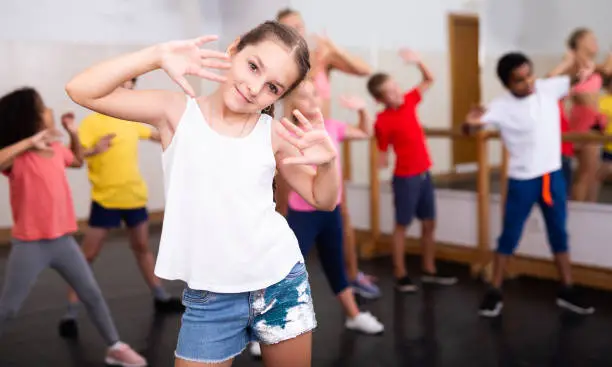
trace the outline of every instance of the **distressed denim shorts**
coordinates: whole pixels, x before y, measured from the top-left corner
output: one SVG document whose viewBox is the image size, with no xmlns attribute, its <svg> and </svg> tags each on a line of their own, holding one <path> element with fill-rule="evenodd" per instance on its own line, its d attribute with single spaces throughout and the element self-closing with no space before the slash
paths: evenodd
<svg viewBox="0 0 612 367">
<path fill-rule="evenodd" d="M 217 293 L 186 288 L 183 293 L 183 303 L 186 308 L 183 316 L 175 356 L 184 360 L 205 363 L 223 362 L 236 356 L 244 350 L 248 342 L 257 341 L 266 344 L 275 344 L 295 337 L 312 330 L 316 327 L 316 322 L 307 273 L 304 263 L 297 263 L 283 280 L 265 289 L 241 293 Z"/>
</svg>

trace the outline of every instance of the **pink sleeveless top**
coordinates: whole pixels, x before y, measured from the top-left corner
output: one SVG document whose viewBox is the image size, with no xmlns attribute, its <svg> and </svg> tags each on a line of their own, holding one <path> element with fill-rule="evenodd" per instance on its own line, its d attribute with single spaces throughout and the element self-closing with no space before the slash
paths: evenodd
<svg viewBox="0 0 612 367">
<path fill-rule="evenodd" d="M 603 127 L 605 124 L 605 120 L 597 109 L 590 106 L 574 104 L 570 110 L 569 121 L 571 130 L 575 132 L 589 132 L 593 127 L 598 125 Z M 601 90 L 603 83 L 603 79 L 600 74 L 594 73 L 589 78 L 573 86 L 571 92 L 573 94 L 596 93 Z"/>
<path fill-rule="evenodd" d="M 572 87 L 572 94 L 591 93 L 599 92 L 601 90 L 603 83 L 603 79 L 600 74 L 594 73 L 587 79 L 577 84 Z"/>
</svg>

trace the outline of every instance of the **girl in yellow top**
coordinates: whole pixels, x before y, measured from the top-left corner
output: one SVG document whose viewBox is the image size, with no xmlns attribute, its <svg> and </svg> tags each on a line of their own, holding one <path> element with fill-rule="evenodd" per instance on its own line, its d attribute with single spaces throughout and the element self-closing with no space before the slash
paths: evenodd
<svg viewBox="0 0 612 367">
<path fill-rule="evenodd" d="M 148 213 L 146 207 L 148 197 L 147 186 L 140 173 L 138 162 L 138 141 L 143 140 L 160 141 L 158 132 L 136 122 L 131 123 L 97 113 L 93 113 L 84 119 L 79 127 L 79 137 L 84 148 L 87 162 L 89 179 L 92 187 L 91 196 L 92 200 L 88 225 L 82 245 L 82 250 L 87 260 L 91 263 L 97 256 L 110 229 L 119 227 L 123 221 L 128 229 L 131 247 L 143 276 L 153 294 L 156 311 L 167 312 L 182 312 L 183 308 L 180 299 L 171 297 L 164 289 L 159 278 L 154 275 L 154 257 L 148 245 Z M 68 311 L 59 324 L 60 336 L 74 338 L 78 333 L 76 321 L 78 305 L 78 298 L 72 289 L 69 294 Z M 124 88 L 134 89 L 136 78 L 124 84 Z"/>
</svg>

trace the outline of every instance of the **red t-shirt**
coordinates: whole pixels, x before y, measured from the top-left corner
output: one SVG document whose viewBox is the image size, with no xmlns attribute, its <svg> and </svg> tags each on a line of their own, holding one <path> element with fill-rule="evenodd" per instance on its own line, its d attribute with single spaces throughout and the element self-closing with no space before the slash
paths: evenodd
<svg viewBox="0 0 612 367">
<path fill-rule="evenodd" d="M 13 220 L 12 237 L 24 241 L 33 241 L 45 239 L 54 239 L 77 230 L 77 225 L 70 188 L 66 177 L 65 168 L 73 163 L 74 157 L 72 152 L 60 143 L 52 144 L 54 154 L 50 157 L 44 157 L 32 151 L 25 152 L 14 159 L 11 169 L 3 172 L 9 178 L 10 198 Z"/>
<path fill-rule="evenodd" d="M 561 131 L 562 133 L 570 131 L 569 121 L 566 115 L 564 106 L 562 101 L 559 102 L 560 113 L 560 117 Z M 563 156 L 573 156 L 573 144 L 570 142 L 562 142 L 561 148 L 561 152 Z"/>
<path fill-rule="evenodd" d="M 431 166 L 431 162 L 428 150 L 425 136 L 417 115 L 417 106 L 421 101 L 422 97 L 418 87 L 404 94 L 404 103 L 397 109 L 388 108 L 378 114 L 375 126 L 375 133 L 379 150 L 386 152 L 389 145 L 392 145 L 396 156 L 396 164 L 394 172 L 394 176 L 410 176 L 420 174 L 426 172 Z"/>
</svg>

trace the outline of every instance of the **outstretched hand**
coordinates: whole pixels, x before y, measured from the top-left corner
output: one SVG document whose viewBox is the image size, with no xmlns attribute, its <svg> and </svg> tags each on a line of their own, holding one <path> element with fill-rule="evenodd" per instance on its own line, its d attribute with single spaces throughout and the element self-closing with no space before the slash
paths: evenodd
<svg viewBox="0 0 612 367">
<path fill-rule="evenodd" d="M 61 121 L 62 125 L 66 130 L 69 134 L 74 134 L 78 131 L 77 130 L 75 123 L 75 116 L 73 112 L 67 112 L 61 115 Z"/>
<path fill-rule="evenodd" d="M 297 109 L 292 112 L 299 122 L 300 127 L 285 118 L 280 121 L 282 125 L 278 125 L 277 133 L 300 152 L 302 156 L 284 158 L 281 163 L 291 165 L 323 165 L 328 163 L 335 159 L 337 155 L 336 149 L 330 137 L 325 129 L 323 116 L 320 111 L 317 111 L 317 117 L 310 121 Z"/>
<path fill-rule="evenodd" d="M 195 97 L 195 93 L 193 89 L 186 79 L 185 75 L 192 75 L 213 81 L 223 82 L 226 78 L 207 69 L 230 69 L 229 55 L 223 52 L 205 49 L 200 48 L 205 44 L 217 40 L 219 36 L 209 35 L 189 40 L 169 42 L 161 45 L 161 63 L 160 67 L 190 96 Z"/>
<path fill-rule="evenodd" d="M 116 135 L 115 133 L 111 133 L 105 135 L 97 141 L 97 142 L 94 147 L 95 152 L 98 154 L 105 152 L 110 148 L 113 139 Z"/>
<path fill-rule="evenodd" d="M 421 59 L 419 55 L 414 51 L 410 49 L 406 48 L 403 48 L 399 50 L 399 54 L 403 61 L 407 63 L 410 63 L 415 64 L 421 61 Z"/>
<path fill-rule="evenodd" d="M 596 64 L 591 59 L 590 61 L 583 63 L 579 64 L 578 67 L 577 77 L 579 82 L 582 82 L 588 79 L 595 72 L 596 68 Z"/>
<path fill-rule="evenodd" d="M 58 141 L 62 134 L 56 129 L 52 128 L 50 129 L 46 129 L 39 132 L 34 135 L 30 138 L 31 143 L 34 150 L 43 151 L 49 151 L 52 149 L 51 146 L 52 143 Z"/>
<path fill-rule="evenodd" d="M 471 125 L 478 125 L 482 123 L 481 120 L 482 117 L 486 111 L 485 108 L 479 105 L 473 105 L 469 111 L 466 117 L 466 122 Z"/>
</svg>

